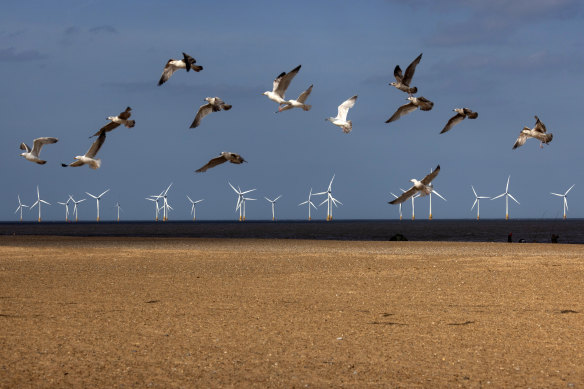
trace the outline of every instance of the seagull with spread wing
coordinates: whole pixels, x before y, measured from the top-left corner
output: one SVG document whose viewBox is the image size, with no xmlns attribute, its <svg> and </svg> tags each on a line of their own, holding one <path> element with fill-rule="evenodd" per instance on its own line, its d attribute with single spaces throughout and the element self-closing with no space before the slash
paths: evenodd
<svg viewBox="0 0 584 389">
<path fill-rule="evenodd" d="M 349 109 L 355 105 L 356 100 L 358 96 L 355 95 L 345 101 L 340 105 L 338 107 L 338 113 L 336 117 L 330 117 L 325 119 L 325 121 L 329 121 L 333 124 L 341 128 L 344 133 L 350 133 L 352 130 L 352 120 L 346 120 L 348 113 Z"/>
<path fill-rule="evenodd" d="M 543 144 L 547 144 L 551 142 L 553 138 L 553 134 L 549 133 L 549 135 L 545 126 L 540 120 L 537 115 L 536 117 L 535 115 L 536 123 L 533 129 L 526 127 L 520 132 L 519 136 L 514 144 L 512 149 L 516 149 L 524 144 L 528 138 L 534 138 L 540 140 L 540 148 L 543 148 Z"/>
<path fill-rule="evenodd" d="M 52 144 L 58 142 L 58 139 L 53 137 L 42 137 L 34 139 L 32 150 L 28 145 L 23 142 L 20 146 L 20 149 L 26 151 L 20 154 L 22 156 L 27 160 L 39 164 L 46 164 L 47 161 L 41 160 L 39 156 L 42 148 L 45 144 Z"/>
<path fill-rule="evenodd" d="M 433 102 L 423 97 L 424 96 L 418 97 L 411 96 L 406 99 L 410 102 L 398 108 L 398 110 L 384 123 L 389 123 L 394 121 L 405 115 L 414 111 L 419 108 L 420 110 L 427 111 L 431 110 L 434 104 Z"/>
<path fill-rule="evenodd" d="M 135 125 L 135 120 L 129 120 L 131 113 L 131 107 L 127 107 L 123 112 L 116 116 L 110 116 L 106 118 L 111 122 L 107 124 L 90 137 L 102 135 L 100 134 L 111 131 L 123 124 L 128 128 L 133 128 Z"/>
<path fill-rule="evenodd" d="M 188 73 L 191 69 L 196 72 L 200 72 L 204 68 L 201 66 L 195 65 L 196 61 L 194 58 L 183 52 L 183 59 L 178 60 L 176 59 L 169 59 L 164 68 L 163 72 L 159 81 L 157 86 L 159 86 L 166 82 L 172 75 L 175 71 L 181 69 L 185 69 Z"/>
<path fill-rule="evenodd" d="M 451 117 L 445 126 L 440 133 L 440 134 L 444 133 L 448 131 L 455 125 L 459 123 L 466 118 L 472 119 L 476 119 L 478 117 L 478 113 L 474 112 L 467 108 L 456 108 L 452 110 L 457 114 Z"/>
<path fill-rule="evenodd" d="M 391 82 L 389 85 L 396 87 L 398 89 L 411 95 L 417 92 L 417 88 L 409 86 L 414 74 L 416 68 L 422 57 L 421 53 L 406 69 L 405 74 L 403 74 L 399 65 L 394 68 L 394 77 L 396 78 L 396 82 Z"/>
<path fill-rule="evenodd" d="M 266 91 L 262 94 L 267 96 L 271 100 L 281 105 L 286 104 L 287 102 L 284 97 L 285 97 L 285 93 L 290 83 L 299 71 L 302 65 L 298 65 L 298 66 L 289 72 L 288 73 L 284 72 L 280 73 L 277 77 L 273 82 L 273 91 Z"/>
<path fill-rule="evenodd" d="M 210 160 L 207 164 L 196 170 L 196 172 L 203 172 L 218 165 L 228 161 L 235 164 L 241 164 L 246 161 L 238 154 L 230 152 L 221 152 L 221 155 L 217 157 Z"/>
<path fill-rule="evenodd" d="M 87 164 L 90 168 L 94 169 L 98 169 L 101 165 L 101 159 L 94 158 L 102 146 L 105 141 L 106 137 L 106 133 L 104 132 L 99 135 L 99 136 L 93 143 L 88 151 L 82 156 L 76 156 L 75 159 L 77 160 L 69 164 L 62 163 L 61 166 L 66 167 L 78 167 Z"/>
<path fill-rule="evenodd" d="M 222 100 L 218 97 L 206 97 L 205 100 L 207 103 L 200 106 L 195 118 L 190 127 L 191 128 L 195 128 L 199 126 L 202 119 L 206 116 L 212 112 L 217 112 L 223 110 L 227 111 L 231 109 L 232 105 L 227 104 Z"/>
<path fill-rule="evenodd" d="M 312 106 L 304 103 L 312 91 L 313 85 L 310 85 L 310 87 L 300 94 L 300 95 L 296 100 L 292 99 L 287 101 L 284 106 L 280 106 L 277 112 L 280 112 L 294 108 L 301 108 L 305 111 L 309 111 Z"/>
<path fill-rule="evenodd" d="M 439 164 L 436 169 L 419 181 L 417 179 L 413 179 L 409 180 L 414 184 L 411 188 L 404 192 L 397 198 L 389 202 L 389 204 L 400 204 L 416 194 L 423 196 L 429 195 L 433 190 L 431 183 L 433 179 L 435 179 L 441 169 Z"/>
</svg>

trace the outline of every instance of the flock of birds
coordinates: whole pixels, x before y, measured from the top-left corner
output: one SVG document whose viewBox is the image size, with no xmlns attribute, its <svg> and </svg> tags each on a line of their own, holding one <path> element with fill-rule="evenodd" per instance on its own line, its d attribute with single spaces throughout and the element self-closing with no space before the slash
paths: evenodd
<svg viewBox="0 0 584 389">
<path fill-rule="evenodd" d="M 391 123 L 416 110 L 427 111 L 432 110 L 434 103 L 423 96 L 414 96 L 418 91 L 417 87 L 411 85 L 416 69 L 422 58 L 422 53 L 409 64 L 404 73 L 398 65 L 394 68 L 394 76 L 396 81 L 389 84 L 400 91 L 408 94 L 407 103 L 399 107 L 385 123 Z M 101 160 L 96 157 L 106 139 L 107 134 L 122 125 L 128 128 L 133 128 L 137 122 L 130 119 L 133 110 L 129 107 L 116 116 L 107 116 L 108 123 L 91 136 L 96 138 L 84 155 L 75 156 L 73 162 L 60 164 L 64 167 L 76 167 L 87 165 L 94 170 L 100 168 Z M 305 104 L 313 89 L 313 84 L 302 92 L 297 99 L 286 99 L 285 94 L 292 81 L 301 69 L 301 64 L 290 71 L 281 73 L 274 79 L 271 91 L 266 91 L 262 94 L 278 104 L 278 113 L 295 108 L 310 111 L 311 105 Z M 426 196 L 433 192 L 432 182 L 440 172 L 440 165 L 421 180 L 411 179 L 412 187 L 395 198 L 389 204 L 399 204 L 415 196 Z M 203 70 L 193 57 L 183 52 L 183 59 L 168 59 L 157 86 L 165 84 L 176 71 L 181 70 L 199 72 Z M 535 115 L 536 123 L 533 128 L 524 127 L 513 145 L 513 149 L 523 145 L 530 137 L 540 141 L 540 147 L 551 142 L 553 134 L 547 132 L 545 125 Z M 220 97 L 207 97 L 204 104 L 200 106 L 190 127 L 195 128 L 201 125 L 203 118 L 214 112 L 231 110 L 232 105 L 225 103 Z M 355 106 L 358 96 L 354 95 L 338 105 L 337 116 L 325 119 L 341 129 L 345 133 L 351 133 L 353 126 L 352 120 L 347 120 L 349 110 Z M 25 151 L 19 155 L 29 161 L 42 165 L 48 162 L 41 159 L 40 154 L 44 145 L 57 143 L 58 139 L 54 137 L 42 137 L 34 139 L 32 148 L 22 142 L 20 148 Z M 225 151 L 218 156 L 211 159 L 204 165 L 194 172 L 201 173 L 223 163 L 241 164 L 247 161 L 239 154 Z M 450 118 L 439 134 L 446 133 L 465 119 L 476 119 L 479 114 L 465 107 L 452 109 L 456 114 Z"/>
</svg>

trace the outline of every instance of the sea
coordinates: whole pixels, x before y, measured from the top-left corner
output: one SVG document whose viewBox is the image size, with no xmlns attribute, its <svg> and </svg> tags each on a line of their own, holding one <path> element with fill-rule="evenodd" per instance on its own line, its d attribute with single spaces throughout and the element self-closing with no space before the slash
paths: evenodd
<svg viewBox="0 0 584 389">
<path fill-rule="evenodd" d="M 421 241 L 470 242 L 496 242 L 557 243 L 580 244 L 584 243 L 584 219 L 552 220 L 548 219 L 480 220 L 449 220 L 352 220 L 314 221 L 285 220 L 281 221 L 185 221 L 149 222 L 145 221 L 97 222 L 0 222 L 0 235 L 76 236 L 81 237 L 171 237 L 190 238 L 293 239 L 383 241 L 398 240 Z"/>
</svg>

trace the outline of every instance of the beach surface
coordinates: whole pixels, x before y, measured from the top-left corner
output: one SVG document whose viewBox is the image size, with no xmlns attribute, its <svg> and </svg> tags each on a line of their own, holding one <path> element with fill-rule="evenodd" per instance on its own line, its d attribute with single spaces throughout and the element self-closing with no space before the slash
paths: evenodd
<svg viewBox="0 0 584 389">
<path fill-rule="evenodd" d="M 0 236 L 0 388 L 52 387 L 371 387 L 581 387 L 584 383 L 584 245 L 427 242 L 395 242 L 232 239 Z"/>
</svg>

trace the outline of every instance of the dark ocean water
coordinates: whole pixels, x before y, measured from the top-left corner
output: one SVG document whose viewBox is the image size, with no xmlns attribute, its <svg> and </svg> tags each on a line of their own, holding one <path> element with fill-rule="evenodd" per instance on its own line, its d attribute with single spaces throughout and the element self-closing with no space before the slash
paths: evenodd
<svg viewBox="0 0 584 389">
<path fill-rule="evenodd" d="M 343 240 L 388 240 L 396 234 L 401 234 L 411 241 L 502 242 L 506 242 L 510 233 L 514 242 L 523 239 L 527 242 L 551 243 L 552 234 L 559 236 L 558 243 L 584 243 L 584 219 L 562 220 L 527 220 L 426 220 L 406 221 L 386 220 L 314 221 L 279 221 L 275 222 L 257 221 L 235 222 L 187 221 L 151 222 L 80 222 L 76 223 L 48 222 L 0 223 L 0 235 L 95 236 L 138 237 L 193 237 L 216 238 L 261 238 Z"/>
</svg>

